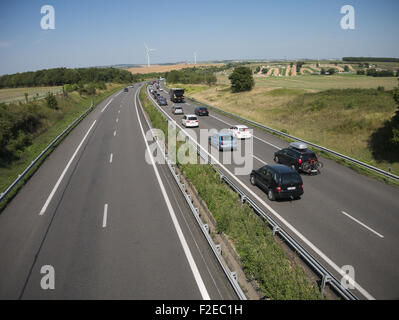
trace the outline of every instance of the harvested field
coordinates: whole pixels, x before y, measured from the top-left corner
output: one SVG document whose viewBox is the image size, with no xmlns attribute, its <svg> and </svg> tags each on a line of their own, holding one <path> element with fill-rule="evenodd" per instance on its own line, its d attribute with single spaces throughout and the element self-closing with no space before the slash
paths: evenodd
<svg viewBox="0 0 399 320">
<path fill-rule="evenodd" d="M 203 67 L 216 66 L 221 64 L 195 64 L 197 65 L 191 64 L 176 64 L 174 65 L 152 65 L 148 67 L 144 65 L 142 67 L 132 68 L 125 69 L 127 70 L 134 74 L 138 74 L 157 73 L 166 72 L 174 70 L 179 70 L 184 68 Z"/>
<path fill-rule="evenodd" d="M 296 65 L 293 65 L 291 71 L 291 76 L 296 76 L 297 74 Z"/>
</svg>

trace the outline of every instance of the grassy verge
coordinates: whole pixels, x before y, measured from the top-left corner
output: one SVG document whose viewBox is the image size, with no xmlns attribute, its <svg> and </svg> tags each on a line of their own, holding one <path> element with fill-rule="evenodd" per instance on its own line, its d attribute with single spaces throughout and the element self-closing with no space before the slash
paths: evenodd
<svg viewBox="0 0 399 320">
<path fill-rule="evenodd" d="M 232 242 L 240 257 L 247 279 L 256 280 L 265 298 L 279 300 L 287 299 L 291 300 L 300 299 L 323 299 L 316 285 L 311 282 L 301 267 L 287 257 L 282 249 L 276 242 L 267 222 L 258 217 L 247 204 L 241 204 L 238 196 L 224 183 L 220 179 L 210 165 L 200 164 L 184 164 L 178 163 L 179 168 L 194 186 L 212 213 L 217 223 L 217 230 L 224 233 Z M 152 123 L 153 127 L 162 130 L 167 137 L 167 123 L 155 106 L 146 97 L 145 92 L 141 89 L 140 100 Z"/>
<path fill-rule="evenodd" d="M 110 85 L 108 89 L 99 93 L 94 96 L 86 97 L 79 96 L 76 92 L 69 95 L 68 98 L 61 97 L 57 98 L 61 111 L 53 121 L 46 126 L 46 130 L 42 132 L 31 140 L 33 142 L 22 151 L 18 159 L 6 164 L 2 164 L 0 168 L 0 190 L 3 192 L 47 146 L 66 128 L 85 111 L 89 108 L 92 100 L 95 106 L 109 96 L 124 87 L 126 85 Z M 45 159 L 57 146 L 57 144 L 47 152 L 46 156 L 33 167 L 27 175 L 0 204 L 0 212 L 4 209 L 9 202 L 16 194 L 20 188 L 24 185 Z M 40 107 L 46 108 L 44 105 Z"/>
</svg>

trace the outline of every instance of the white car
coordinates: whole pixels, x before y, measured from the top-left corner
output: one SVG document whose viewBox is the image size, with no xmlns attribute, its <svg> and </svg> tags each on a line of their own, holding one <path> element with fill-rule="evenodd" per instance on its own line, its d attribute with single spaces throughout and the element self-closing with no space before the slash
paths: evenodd
<svg viewBox="0 0 399 320">
<path fill-rule="evenodd" d="M 252 137 L 251 129 L 244 125 L 235 125 L 229 129 L 232 135 L 237 139 L 248 139 Z"/>
<path fill-rule="evenodd" d="M 197 116 L 195 115 L 190 114 L 188 115 L 184 115 L 181 121 L 182 121 L 182 124 L 186 127 L 197 127 L 199 126 L 199 122 Z"/>
</svg>

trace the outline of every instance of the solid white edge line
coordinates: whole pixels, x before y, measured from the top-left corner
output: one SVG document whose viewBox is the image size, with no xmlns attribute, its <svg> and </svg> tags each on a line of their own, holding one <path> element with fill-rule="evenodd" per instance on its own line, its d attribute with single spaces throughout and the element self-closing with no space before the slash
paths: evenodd
<svg viewBox="0 0 399 320">
<path fill-rule="evenodd" d="M 110 158 L 109 162 L 112 163 L 113 157 L 113 153 L 110 154 Z"/>
<path fill-rule="evenodd" d="M 383 238 L 385 237 L 381 234 L 377 232 L 360 221 L 350 215 L 344 211 L 341 211 L 341 213 L 345 215 L 359 224 L 370 231 L 375 234 L 381 238 Z"/>
<path fill-rule="evenodd" d="M 101 113 L 103 113 L 108 106 L 113 100 L 113 97 L 106 105 L 102 110 Z"/>
<path fill-rule="evenodd" d="M 189 134 L 179 125 L 160 107 L 158 105 L 152 97 L 148 95 L 151 99 L 158 107 L 159 110 L 161 111 L 179 127 L 189 138 L 191 140 L 198 146 L 217 164 L 221 167 L 236 181 L 256 199 L 265 207 L 276 217 L 290 230 L 307 245 L 339 274 L 342 274 L 341 268 L 340 268 L 329 258 L 319 249 L 295 228 L 257 195 L 250 189 L 240 180 L 233 174 L 222 164 L 215 158 L 204 148 Z M 375 298 L 370 294 L 356 282 L 352 278 L 350 283 L 354 283 L 356 289 L 365 297 L 369 300 L 375 300 Z"/>
<path fill-rule="evenodd" d="M 96 122 L 96 120 L 95 119 L 93 123 L 90 127 L 83 138 L 70 159 L 59 178 L 52 190 L 46 201 L 39 214 L 39 215 L 43 215 L 52 199 L 60 184 L 68 169 L 82 145 L 85 140 Z"/>
<path fill-rule="evenodd" d="M 116 131 L 115 129 L 113 135 L 116 136 Z"/>
<path fill-rule="evenodd" d="M 106 226 L 107 220 L 108 204 L 105 204 L 104 207 L 103 220 L 102 227 L 105 228 Z"/>
<path fill-rule="evenodd" d="M 185 254 L 201 294 L 203 300 L 210 300 L 210 297 L 200 274 L 196 264 L 193 258 L 190 250 L 180 226 L 173 208 L 171 204 L 163 183 L 157 168 L 152 154 L 148 152 L 157 179 L 159 184 L 165 201 L 171 217 L 172 221 Z M 143 137 L 147 150 L 149 151 L 150 149 L 146 139 L 144 131 L 140 118 L 138 111 L 136 100 L 137 100 L 137 94 L 139 90 L 137 90 L 135 96 L 134 102 L 138 119 Z"/>
</svg>

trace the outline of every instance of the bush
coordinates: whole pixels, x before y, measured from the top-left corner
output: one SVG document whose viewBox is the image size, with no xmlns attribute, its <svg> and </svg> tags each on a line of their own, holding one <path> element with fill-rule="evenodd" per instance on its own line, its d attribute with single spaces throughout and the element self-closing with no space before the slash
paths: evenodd
<svg viewBox="0 0 399 320">
<path fill-rule="evenodd" d="M 238 92 L 249 91 L 253 88 L 255 83 L 252 74 L 251 69 L 247 67 L 239 66 L 241 67 L 236 67 L 233 72 L 229 77 L 229 78 L 231 82 L 231 88 L 232 92 Z"/>
<path fill-rule="evenodd" d="M 336 69 L 334 68 L 329 68 L 327 71 L 329 75 L 332 75 L 336 73 Z"/>
<path fill-rule="evenodd" d="M 45 98 L 47 107 L 51 108 L 52 109 L 58 109 L 58 104 L 56 98 L 53 93 L 49 92 L 48 93 Z"/>
</svg>

